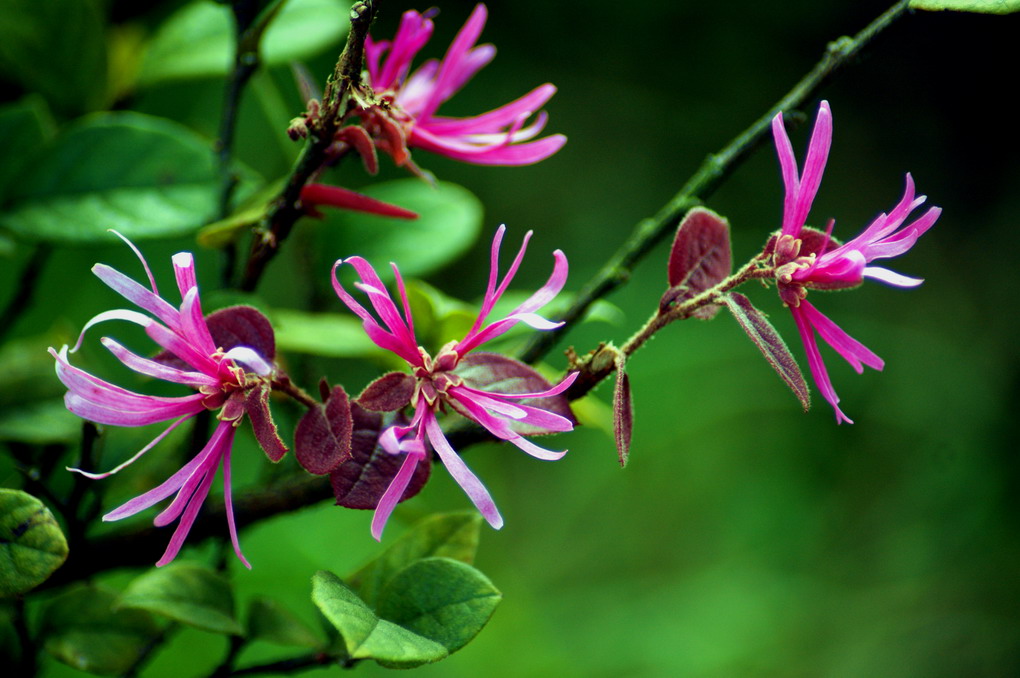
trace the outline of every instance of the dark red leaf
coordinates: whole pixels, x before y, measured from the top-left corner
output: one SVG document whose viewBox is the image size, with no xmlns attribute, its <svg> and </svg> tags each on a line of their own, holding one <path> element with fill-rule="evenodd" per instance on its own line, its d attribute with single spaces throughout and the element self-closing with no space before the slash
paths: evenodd
<svg viewBox="0 0 1020 678">
<path fill-rule="evenodd" d="M 399 410 L 409 404 L 413 395 L 416 381 L 412 375 L 400 372 L 392 372 L 386 374 L 370 383 L 356 399 L 357 404 L 366 409 L 377 412 L 387 412 Z"/>
<path fill-rule="evenodd" d="M 723 300 L 747 335 L 758 348 L 767 361 L 797 397 L 806 412 L 810 406 L 810 397 L 809 388 L 795 359 L 785 343 L 774 327 L 770 324 L 765 315 L 755 308 L 746 296 L 735 292 L 724 296 Z"/>
<path fill-rule="evenodd" d="M 347 395 L 342 387 L 338 385 L 333 387 L 327 403 L 310 409 L 300 420 L 295 430 L 295 455 L 301 466 L 311 473 L 319 475 L 329 473 L 351 458 L 351 444 L 353 424 L 350 403 Z"/>
<path fill-rule="evenodd" d="M 714 286 L 729 276 L 732 270 L 732 258 L 728 223 L 726 219 L 703 207 L 696 207 L 689 211 L 679 225 L 670 254 L 668 265 L 668 282 L 670 286 L 661 303 L 662 309 L 673 303 L 681 303 Z M 693 316 L 705 319 L 711 318 L 718 310 L 717 304 L 697 309 Z"/>
<path fill-rule="evenodd" d="M 812 227 L 806 226 L 803 227 L 799 236 L 801 243 L 799 254 L 801 256 L 807 256 L 811 254 L 819 255 L 832 250 L 841 245 L 837 240 L 826 235 L 826 233 Z"/>
<path fill-rule="evenodd" d="M 245 410 L 251 423 L 256 438 L 263 449 L 273 462 L 279 461 L 286 453 L 288 449 L 280 437 L 269 407 L 269 396 L 271 389 L 268 383 L 262 382 L 246 394 L 245 403 Z"/>
<path fill-rule="evenodd" d="M 330 474 L 330 480 L 338 505 L 358 509 L 375 509 L 380 499 L 404 461 L 404 455 L 390 455 L 378 445 L 378 437 L 387 426 L 407 424 L 403 415 L 385 415 L 362 408 L 355 402 L 351 407 L 353 422 L 351 457 Z M 431 461 L 427 459 L 418 463 L 401 501 L 405 501 L 420 492 L 430 477 Z"/>
<path fill-rule="evenodd" d="M 614 421 L 614 435 L 621 467 L 626 466 L 628 460 L 633 428 L 633 410 L 631 392 L 628 376 L 625 369 L 625 362 L 622 355 L 618 353 L 618 358 L 616 362 L 616 378 L 613 401 Z"/>
<path fill-rule="evenodd" d="M 453 372 L 462 378 L 468 387 L 497 394 L 520 394 L 547 391 L 553 386 L 533 368 L 519 361 L 499 354 L 484 352 L 475 352 L 464 357 Z M 542 409 L 564 417 L 576 425 L 577 421 L 570 408 L 569 401 L 562 395 L 539 398 L 530 398 L 514 402 Z M 520 422 L 511 422 L 510 427 L 514 432 L 524 436 L 548 433 L 548 431 Z"/>
<path fill-rule="evenodd" d="M 275 338 L 272 326 L 267 317 L 254 307 L 243 305 L 238 305 L 217 310 L 205 317 L 216 346 L 228 350 L 240 346 L 245 346 L 254 350 L 267 361 L 272 362 L 275 357 Z"/>
</svg>

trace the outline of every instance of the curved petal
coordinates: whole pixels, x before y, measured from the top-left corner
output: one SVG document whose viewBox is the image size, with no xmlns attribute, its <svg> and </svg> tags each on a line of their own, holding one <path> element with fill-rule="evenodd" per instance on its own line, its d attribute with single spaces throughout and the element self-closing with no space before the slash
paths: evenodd
<svg viewBox="0 0 1020 678">
<path fill-rule="evenodd" d="M 374 513 L 371 525 L 371 534 L 377 541 L 381 541 L 381 536 L 391 514 L 403 495 L 413 475 L 418 463 L 425 456 L 414 453 L 407 453 L 400 468 L 381 497 Z"/>
<path fill-rule="evenodd" d="M 100 341 L 120 362 L 130 369 L 138 373 L 168 382 L 184 384 L 197 389 L 204 387 L 219 388 L 220 382 L 217 378 L 195 371 L 186 371 L 139 356 L 109 337 L 102 337 Z"/>
<path fill-rule="evenodd" d="M 802 309 L 811 305 L 803 300 L 799 306 L 790 308 L 807 355 L 809 367 L 814 381 L 823 397 L 834 409 L 838 423 L 846 422 L 852 424 L 852 420 L 847 417 L 838 406 L 840 399 L 835 392 L 818 348 L 810 322 L 805 315 Z"/>
<path fill-rule="evenodd" d="M 189 420 L 193 415 L 187 415 L 174 422 L 149 443 L 127 460 L 109 471 L 101 473 L 94 473 L 71 467 L 65 467 L 67 471 L 77 473 L 93 480 L 97 480 L 105 478 L 115 474 L 133 463 L 167 436 L 172 431 L 182 423 Z"/>
<path fill-rule="evenodd" d="M 137 306 L 151 313 L 171 327 L 179 327 L 179 311 L 156 294 L 122 273 L 104 264 L 97 264 L 92 267 L 92 272 L 109 287 L 126 299 Z"/>
</svg>

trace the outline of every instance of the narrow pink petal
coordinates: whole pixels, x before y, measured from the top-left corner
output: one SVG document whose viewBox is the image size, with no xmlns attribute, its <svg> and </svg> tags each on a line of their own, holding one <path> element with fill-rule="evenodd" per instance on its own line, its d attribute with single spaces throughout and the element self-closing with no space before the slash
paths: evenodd
<svg viewBox="0 0 1020 678">
<path fill-rule="evenodd" d="M 448 100 L 468 82 L 478 71 L 491 62 L 496 53 L 496 48 L 490 44 L 485 44 L 474 47 L 464 54 L 455 68 L 450 70 L 443 81 L 440 90 L 438 78 L 435 96 L 441 103 Z"/>
<path fill-rule="evenodd" d="M 795 236 L 799 235 L 802 224 L 794 224 L 794 217 L 796 201 L 799 190 L 799 176 L 794 151 L 784 125 L 782 111 L 772 119 L 772 130 L 785 189 L 784 200 L 784 213 L 781 233 Z"/>
<path fill-rule="evenodd" d="M 487 18 L 487 10 L 483 4 L 478 4 L 452 42 L 441 62 L 440 68 L 436 78 L 435 88 L 433 94 L 419 113 L 419 117 L 427 118 L 433 114 L 441 103 L 454 93 L 453 85 L 461 80 L 460 72 L 465 66 L 463 62 L 469 50 L 473 47 L 481 33 Z"/>
<path fill-rule="evenodd" d="M 162 405 L 140 410 L 129 410 L 97 404 L 69 391 L 64 397 L 65 406 L 73 413 L 87 420 L 102 424 L 131 427 L 141 426 L 164 421 L 185 415 L 192 415 L 205 408 L 202 403 L 204 395 L 189 396 L 189 401 L 173 405 Z"/>
<path fill-rule="evenodd" d="M 182 334 L 197 351 L 208 356 L 216 352 L 218 348 L 212 337 L 202 312 L 198 287 L 191 287 L 184 296 L 181 308 L 181 316 Z"/>
<path fill-rule="evenodd" d="M 834 409 L 838 423 L 846 422 L 852 424 L 853 422 L 838 408 L 839 398 L 833 388 L 824 363 L 818 348 L 810 322 L 804 313 L 805 307 L 811 307 L 808 302 L 802 301 L 799 307 L 790 307 L 804 346 L 813 380 L 818 387 L 823 397 Z"/>
<path fill-rule="evenodd" d="M 545 461 L 555 461 L 561 459 L 567 452 L 567 450 L 557 451 L 548 450 L 533 443 L 529 440 L 520 435 L 507 439 L 507 441 L 533 457 Z"/>
<path fill-rule="evenodd" d="M 792 218 L 795 224 L 802 225 L 806 222 L 807 216 L 821 182 L 831 144 L 832 132 L 832 117 L 827 100 L 820 105 L 800 180 L 795 212 Z"/>
<path fill-rule="evenodd" d="M 451 475 L 465 492 L 482 515 L 494 529 L 500 529 L 504 523 L 489 493 L 479 479 L 473 474 L 446 439 L 433 413 L 429 410 L 422 419 L 430 442 Z"/>
<path fill-rule="evenodd" d="M 221 430 L 225 423 L 221 422 L 214 433 L 198 456 L 202 457 L 202 461 L 194 470 L 181 486 L 172 502 L 155 517 L 153 524 L 157 527 L 164 527 L 179 518 L 191 500 L 197 488 L 205 482 L 207 478 L 214 476 L 220 461 L 220 448 L 219 443 L 223 436 Z M 225 424 L 232 427 L 230 423 Z"/>
<path fill-rule="evenodd" d="M 389 54 L 377 78 L 372 79 L 372 86 L 380 91 L 392 88 L 397 85 L 399 80 L 405 77 L 416 54 L 427 43 L 431 36 L 434 28 L 432 21 L 413 10 L 408 10 L 401 16 L 401 22 L 390 48 Z"/>
<path fill-rule="evenodd" d="M 863 276 L 891 285 L 899 287 L 910 288 L 918 286 L 923 283 L 923 279 L 910 277 L 903 275 L 882 267 L 866 267 L 863 272 Z"/>
<path fill-rule="evenodd" d="M 502 223 L 498 228 L 493 240 L 490 250 L 490 271 L 485 293 L 480 311 L 472 327 L 463 341 L 457 347 L 458 352 L 462 355 L 471 349 L 462 350 L 463 345 L 482 327 L 485 320 L 511 280 L 521 262 L 529 240 L 533 232 L 529 230 L 525 235 L 522 244 L 509 272 L 497 290 L 499 262 L 499 252 L 506 227 Z"/>
<path fill-rule="evenodd" d="M 75 352 L 79 349 L 83 342 L 85 334 L 90 328 L 98 324 L 112 320 L 122 320 L 134 323 L 145 328 L 156 321 L 143 314 L 138 312 L 125 309 L 116 309 L 108 311 L 102 312 L 94 316 L 84 325 L 74 346 L 70 350 L 71 354 Z"/>
<path fill-rule="evenodd" d="M 363 325 L 371 338 L 378 345 L 397 354 L 413 365 L 419 364 L 421 360 L 416 339 L 401 317 L 397 308 L 381 280 L 372 266 L 362 258 L 354 256 L 338 262 L 334 267 L 334 289 L 347 306 L 363 320 Z M 367 294 L 374 309 L 389 332 L 382 332 L 374 317 L 351 297 L 341 286 L 336 276 L 336 269 L 341 264 L 350 264 L 356 271 L 363 282 L 354 284 Z M 380 330 L 373 333 L 374 327 Z"/>
<path fill-rule="evenodd" d="M 451 402 L 460 413 L 484 427 L 496 437 L 511 443 L 532 456 L 544 460 L 559 460 L 567 451 L 551 451 L 531 443 L 510 428 L 508 422 L 488 412 L 492 398 L 485 397 L 480 391 L 458 387 L 455 391 L 451 388 L 451 394 L 456 400 Z M 559 432 L 572 430 L 572 423 L 564 418 L 544 410 L 524 406 L 526 416 L 518 421 L 541 427 L 548 425 L 549 432 Z"/>
<path fill-rule="evenodd" d="M 231 349 L 224 354 L 224 358 L 230 359 L 236 362 L 242 363 L 254 373 L 264 377 L 269 376 L 274 370 L 273 365 L 262 358 L 260 354 L 253 349 L 245 346 L 239 346 Z"/>
<path fill-rule="evenodd" d="M 364 44 L 366 67 L 369 73 L 369 81 L 373 88 L 384 89 L 380 86 L 381 82 L 381 74 L 379 64 L 381 58 L 389 49 L 390 45 L 390 41 L 375 41 L 370 35 L 367 36 Z"/>
<path fill-rule="evenodd" d="M 496 146 L 486 145 L 481 146 L 462 142 L 456 139 L 432 134 L 426 129 L 414 127 L 411 136 L 411 145 L 419 148 L 475 165 L 520 166 L 533 164 L 552 156 L 565 145 L 567 138 L 561 134 L 552 135 L 529 143 Z"/>
<path fill-rule="evenodd" d="M 854 339 L 808 302 L 804 301 L 801 306 L 806 307 L 804 312 L 811 324 L 823 339 L 846 360 L 858 374 L 863 372 L 862 363 L 877 370 L 882 370 L 884 366 L 884 361 L 860 342 Z"/>
<path fill-rule="evenodd" d="M 576 371 L 570 373 L 559 383 L 545 391 L 532 393 L 501 393 L 497 394 L 500 398 L 519 399 L 525 399 L 549 397 L 559 395 L 567 390 L 574 382 L 580 373 Z M 473 391 L 478 391 L 465 386 L 453 387 L 459 389 L 467 389 Z"/>
<path fill-rule="evenodd" d="M 381 536 L 391 514 L 405 492 L 422 455 L 407 453 L 398 473 L 394 477 L 381 498 L 374 513 L 371 525 L 371 534 L 377 541 L 381 541 Z"/>
<path fill-rule="evenodd" d="M 172 262 L 176 281 L 182 299 L 186 296 L 189 290 L 197 287 L 197 280 L 195 271 L 194 256 L 189 252 L 180 252 L 172 256 Z"/>
<path fill-rule="evenodd" d="M 219 387 L 220 383 L 217 378 L 198 372 L 181 370 L 137 355 L 109 337 L 102 337 L 100 341 L 120 362 L 130 369 L 138 373 L 168 382 L 184 384 L 197 389 L 204 387 Z"/>
<path fill-rule="evenodd" d="M 160 296 L 158 290 L 154 277 L 148 264 L 138 248 L 126 237 L 114 229 L 108 229 L 127 244 L 139 260 L 142 265 L 150 285 L 152 291 L 156 296 Z"/>
<path fill-rule="evenodd" d="M 156 294 L 122 273 L 104 264 L 97 264 L 92 267 L 92 272 L 109 287 L 126 299 L 137 306 L 151 313 L 172 327 L 178 327 L 178 310 Z"/>
<path fill-rule="evenodd" d="M 103 522 L 111 522 L 133 515 L 151 507 L 175 493 L 179 490 L 199 465 L 203 463 L 208 455 L 208 442 L 206 447 L 191 460 L 163 483 L 149 491 L 130 500 L 102 517 Z"/>
<path fill-rule="evenodd" d="M 218 363 L 207 354 L 203 352 L 186 338 L 159 323 L 151 322 L 145 329 L 148 336 L 159 345 L 195 369 L 209 375 L 217 375 Z"/>
<path fill-rule="evenodd" d="M 519 98 L 511 102 L 485 113 L 476 116 L 464 118 L 449 118 L 435 117 L 430 119 L 425 126 L 433 134 L 440 136 L 459 136 L 467 134 L 488 133 L 498 132 L 517 120 L 522 114 L 539 110 L 558 91 L 554 85 L 546 83 Z"/>
<path fill-rule="evenodd" d="M 214 470 L 205 475 L 202 483 L 197 489 L 191 499 L 162 557 L 157 561 L 156 566 L 161 567 L 173 561 L 178 554 L 207 496 L 215 475 Z"/>
<path fill-rule="evenodd" d="M 224 500 L 229 532 L 233 548 L 237 557 L 248 570 L 252 569 L 252 566 L 242 553 L 239 542 L 233 509 L 231 481 L 231 453 L 232 439 L 226 443 L 226 449 L 223 455 L 222 467 L 223 471 L 224 493 Z M 232 425 L 231 429 L 236 430 Z"/>
<path fill-rule="evenodd" d="M 149 443 L 130 458 L 109 471 L 101 473 L 91 473 L 77 468 L 69 467 L 65 467 L 68 471 L 77 473 L 94 480 L 102 479 L 115 474 L 133 463 L 167 436 L 172 431 L 182 423 L 189 420 L 194 415 L 187 415 L 175 421 Z"/>
</svg>

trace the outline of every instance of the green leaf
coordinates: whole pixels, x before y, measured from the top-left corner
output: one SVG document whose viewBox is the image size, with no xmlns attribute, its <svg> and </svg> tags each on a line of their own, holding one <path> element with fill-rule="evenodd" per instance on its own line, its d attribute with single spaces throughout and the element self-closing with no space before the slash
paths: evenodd
<svg viewBox="0 0 1020 678">
<path fill-rule="evenodd" d="M 4 151 L 0 158 L 0 205 L 8 192 L 8 188 L 22 173 L 28 159 L 55 134 L 56 127 L 43 99 L 36 95 L 30 95 L 15 103 L 0 107 L 0 146 Z"/>
<path fill-rule="evenodd" d="M 270 183 L 259 189 L 241 203 L 233 213 L 225 218 L 210 224 L 202 228 L 197 237 L 198 242 L 205 247 L 220 248 L 236 240 L 244 230 L 249 229 L 258 224 L 266 213 L 270 205 L 277 197 L 284 187 L 287 181 L 286 176 Z"/>
<path fill-rule="evenodd" d="M 722 297 L 723 301 L 746 334 L 757 347 L 765 359 L 799 400 L 806 413 L 810 407 L 810 397 L 809 388 L 795 359 L 784 341 L 762 312 L 755 308 L 747 297 L 739 293 L 733 292 Z"/>
<path fill-rule="evenodd" d="M 93 0 L 4 0 L 0 25 L 0 80 L 15 81 L 28 90 L 39 92 L 62 114 L 73 115 L 99 108 L 107 97 L 106 79 L 107 73 L 104 27 L 98 3 Z"/>
<path fill-rule="evenodd" d="M 436 556 L 448 558 L 471 564 L 476 554 L 482 521 L 481 515 L 474 511 L 434 514 L 420 521 L 376 558 L 346 579 L 369 605 L 376 607 L 379 602 L 380 592 L 399 571 L 417 560 Z"/>
<path fill-rule="evenodd" d="M 361 357 L 380 354 L 384 352 L 370 340 L 363 329 L 361 321 L 351 314 L 327 313 L 312 313 L 288 309 L 274 309 L 269 312 L 275 331 L 277 349 L 282 352 L 297 352 L 330 357 Z"/>
<path fill-rule="evenodd" d="M 229 581 L 220 575 L 202 566 L 180 562 L 149 571 L 131 582 L 120 599 L 120 607 L 147 610 L 193 627 L 218 633 L 240 635 L 244 632 L 234 617 L 234 599 Z"/>
<path fill-rule="evenodd" d="M 947 10 L 999 14 L 1007 14 L 1020 11 L 1020 0 L 911 0 L 909 4 L 912 9 L 935 11 Z"/>
<path fill-rule="evenodd" d="M 72 590 L 53 600 L 42 613 L 42 635 L 45 639 L 45 650 L 62 662 L 82 671 L 105 675 L 122 675 L 132 668 L 144 655 L 161 634 L 161 628 L 152 615 L 142 610 L 115 609 L 117 596 L 115 592 L 99 588 L 85 587 Z"/>
<path fill-rule="evenodd" d="M 62 399 L 31 404 L 21 407 L 4 408 L 0 413 L 0 440 L 10 440 L 36 444 L 45 444 L 76 441 L 80 436 L 82 427 L 82 419 L 67 410 Z"/>
<path fill-rule="evenodd" d="M 36 498 L 20 490 L 2 488 L 0 492 L 0 596 L 9 596 L 23 593 L 32 589 L 47 579 L 67 559 L 68 549 L 66 540 L 52 513 Z"/>
<path fill-rule="evenodd" d="M 470 565 L 447 558 L 427 558 L 414 562 L 403 569 L 392 578 L 382 593 L 378 607 L 380 616 L 444 646 L 451 654 L 465 645 L 485 626 L 503 597 L 485 575 Z"/>
<path fill-rule="evenodd" d="M 466 189 L 454 184 L 439 182 L 434 186 L 419 179 L 402 179 L 373 185 L 359 191 L 371 197 L 409 209 L 419 214 L 419 219 L 411 221 L 382 217 L 374 215 L 334 210 L 329 213 L 317 233 L 323 268 L 331 267 L 336 259 L 356 254 L 371 262 L 383 280 L 392 280 L 393 275 L 388 265 L 391 261 L 397 263 L 404 278 L 420 276 L 438 269 L 454 260 L 467 251 L 478 236 L 482 224 L 483 210 L 480 201 Z"/>
<path fill-rule="evenodd" d="M 410 668 L 442 659 L 448 655 L 446 648 L 442 645 L 376 616 L 364 602 L 334 574 L 320 570 L 313 578 L 312 600 L 340 634 L 349 657 L 353 659 L 373 659 L 386 666 L 405 668 Z"/>
<path fill-rule="evenodd" d="M 265 597 L 254 598 L 250 604 L 247 622 L 247 637 L 252 640 L 260 640 L 280 645 L 312 648 L 315 649 L 323 647 L 324 642 L 295 615 L 276 601 Z"/>
<path fill-rule="evenodd" d="M 222 4 L 204 0 L 187 4 L 165 22 L 151 42 L 139 76 L 139 85 L 150 85 L 164 80 L 224 76 L 228 71 L 234 59 L 234 30 L 229 8 Z M 348 10 L 351 3 L 340 0 L 288 0 L 272 20 L 262 39 L 260 54 L 263 65 L 277 65 L 307 58 L 339 42 L 349 28 Z"/>
<path fill-rule="evenodd" d="M 127 112 L 91 115 L 70 128 L 46 149 L 13 193 L 11 207 L 0 219 L 0 223 L 25 238 L 64 243 L 109 242 L 111 228 L 136 241 L 189 234 L 208 221 L 217 211 L 220 179 L 210 143 L 182 125 L 165 119 Z"/>
</svg>

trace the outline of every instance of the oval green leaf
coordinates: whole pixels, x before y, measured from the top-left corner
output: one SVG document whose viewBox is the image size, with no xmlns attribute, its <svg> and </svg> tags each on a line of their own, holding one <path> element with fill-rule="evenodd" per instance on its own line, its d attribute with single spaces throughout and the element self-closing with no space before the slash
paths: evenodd
<svg viewBox="0 0 1020 678">
<path fill-rule="evenodd" d="M 17 595 L 30 590 L 46 580 L 67 559 L 68 549 L 66 540 L 53 515 L 40 500 L 20 490 L 0 488 L 0 596 Z"/>
<path fill-rule="evenodd" d="M 442 645 L 452 654 L 473 639 L 487 623 L 501 600 L 502 595 L 485 575 L 473 567 L 460 561 L 444 558 L 427 558 L 413 562 L 395 575 L 389 582 L 381 595 L 378 610 L 382 617 Z"/>
<path fill-rule="evenodd" d="M 365 565 L 347 579 L 350 584 L 370 606 L 377 607 L 380 593 L 396 573 L 418 560 L 430 557 L 443 557 L 460 561 L 468 564 L 473 563 L 479 540 L 482 517 L 475 510 L 431 515 L 417 523 L 376 558 Z"/>
<path fill-rule="evenodd" d="M 0 204 L 4 201 L 8 186 L 18 179 L 32 154 L 55 134 L 55 124 L 43 99 L 37 95 L 30 95 L 15 103 L 0 107 L 0 147 L 5 151 L 0 157 Z"/>
<path fill-rule="evenodd" d="M 384 352 L 370 340 L 363 329 L 361 321 L 351 314 L 327 313 L 312 313 L 289 309 L 274 309 L 269 312 L 275 331 L 277 348 L 282 352 L 296 352 L 331 357 L 362 357 L 372 355 L 380 355 Z"/>
<path fill-rule="evenodd" d="M 154 613 L 197 628 L 218 633 L 240 635 L 244 632 L 234 617 L 234 599 L 229 581 L 220 575 L 202 566 L 180 562 L 147 572 L 130 583 L 120 600 L 120 607 L 147 610 Z"/>
<path fill-rule="evenodd" d="M 26 238 L 61 243 L 109 242 L 111 228 L 136 241 L 189 234 L 210 220 L 217 210 L 220 180 L 210 143 L 186 127 L 171 121 L 132 112 L 89 115 L 45 148 L 40 158 L 10 195 L 11 206 L 0 218 L 0 224 Z"/>
<path fill-rule="evenodd" d="M 165 80 L 222 76 L 227 73 L 234 56 L 234 30 L 229 8 L 225 4 L 202 0 L 184 6 L 164 23 L 150 44 L 139 77 L 139 85 L 149 85 Z M 264 64 L 276 65 L 304 59 L 338 43 L 349 29 L 348 12 L 351 3 L 340 0 L 287 0 L 267 28 L 261 43 L 261 58 Z"/>
<path fill-rule="evenodd" d="M 410 668 L 442 659 L 448 655 L 446 648 L 438 643 L 376 616 L 364 602 L 334 574 L 321 570 L 313 576 L 312 600 L 341 635 L 349 657 L 353 659 L 373 659 L 386 666 L 398 668 Z"/>
<path fill-rule="evenodd" d="M 327 271 L 337 259 L 356 254 L 371 262 L 383 280 L 392 280 L 393 276 L 387 262 L 396 262 L 404 278 L 424 275 L 438 269 L 456 259 L 469 249 L 479 234 L 484 210 L 478 198 L 464 187 L 439 181 L 435 186 L 419 179 L 403 179 L 373 185 L 359 191 L 373 198 L 409 209 L 419 214 L 419 218 L 412 221 L 337 210 L 331 210 L 317 230 L 322 269 Z"/>
<path fill-rule="evenodd" d="M 124 675 L 138 662 L 161 633 L 160 626 L 150 613 L 142 610 L 114 609 L 117 599 L 116 593 L 103 589 L 87 587 L 72 590 L 53 600 L 42 613 L 42 635 L 45 639 L 45 650 L 60 661 L 82 671 L 104 675 Z"/>
</svg>

